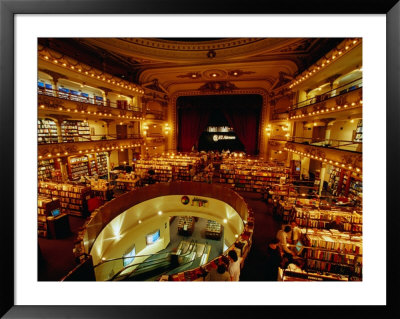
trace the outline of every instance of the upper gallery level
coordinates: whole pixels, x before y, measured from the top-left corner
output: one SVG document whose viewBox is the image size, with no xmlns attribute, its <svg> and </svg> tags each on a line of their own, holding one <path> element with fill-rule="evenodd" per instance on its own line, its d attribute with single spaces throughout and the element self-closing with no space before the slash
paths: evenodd
<svg viewBox="0 0 400 319">
<path fill-rule="evenodd" d="M 346 112 L 351 109 L 357 109 L 356 112 L 359 113 L 362 107 L 362 39 L 346 39 L 335 48 L 327 53 L 305 71 L 271 93 L 270 105 L 272 110 L 271 115 L 271 121 L 301 120 L 306 120 L 307 117 L 312 120 L 335 116 L 339 112 Z"/>
</svg>

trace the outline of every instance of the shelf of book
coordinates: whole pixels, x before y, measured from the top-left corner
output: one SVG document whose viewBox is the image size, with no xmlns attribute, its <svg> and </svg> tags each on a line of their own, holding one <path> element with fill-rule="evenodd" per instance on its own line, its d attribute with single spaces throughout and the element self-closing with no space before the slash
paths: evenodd
<svg viewBox="0 0 400 319">
<path fill-rule="evenodd" d="M 328 190 L 334 195 L 338 195 L 337 191 L 338 189 L 339 184 L 341 175 L 341 169 L 337 167 L 332 167 L 332 170 L 331 170 L 329 179 L 328 184 Z"/>
<path fill-rule="evenodd" d="M 105 152 L 101 153 L 97 153 L 96 155 L 97 163 L 97 174 L 100 176 L 108 175 L 108 154 Z"/>
<path fill-rule="evenodd" d="M 212 220 L 208 220 L 207 223 L 205 231 L 205 237 L 211 239 L 219 240 L 221 238 L 222 234 L 223 226 L 217 222 Z"/>
<path fill-rule="evenodd" d="M 38 143 L 40 144 L 53 143 L 58 143 L 58 139 L 57 126 L 55 122 L 53 120 L 49 119 L 41 118 L 43 119 L 38 119 Z"/>
<path fill-rule="evenodd" d="M 357 278 L 361 281 L 362 275 L 362 237 L 346 232 L 340 232 L 336 230 L 303 230 L 304 234 L 303 239 L 305 245 L 303 248 L 303 256 L 305 259 L 305 270 L 308 271 L 310 270 L 322 274 L 331 274 L 347 276 L 353 280 Z"/>
<path fill-rule="evenodd" d="M 69 179 L 72 180 L 78 180 L 81 176 L 85 176 L 89 175 L 90 170 L 89 169 L 89 159 L 88 155 L 82 155 L 84 156 L 79 156 L 69 157 L 68 160 L 68 171 Z"/>
<path fill-rule="evenodd" d="M 61 126 L 61 130 L 62 138 L 63 142 L 71 142 L 86 141 L 90 140 L 90 130 L 88 122 L 84 121 L 74 120 L 66 120 L 62 122 Z"/>
<path fill-rule="evenodd" d="M 177 225 L 178 230 L 178 234 L 186 236 L 188 236 L 192 234 L 194 230 L 195 225 L 195 221 L 194 217 L 188 216 L 180 216 L 178 219 L 178 227 Z"/>
<path fill-rule="evenodd" d="M 49 216 L 52 216 L 52 212 L 56 211 L 61 209 L 60 200 L 58 199 L 54 199 L 50 196 L 46 196 L 40 195 L 38 197 L 38 235 L 41 237 L 47 237 L 49 236 L 47 220 Z"/>
<path fill-rule="evenodd" d="M 200 160 L 198 157 L 184 156 L 163 156 L 161 157 L 157 157 L 147 160 L 138 160 L 135 166 L 135 171 L 138 176 L 142 176 L 146 175 L 149 169 L 153 169 L 155 173 L 155 180 L 162 182 L 167 182 L 171 180 L 183 180 L 190 181 L 190 167 L 195 167 L 195 174 L 198 170 Z"/>
<path fill-rule="evenodd" d="M 38 193 L 40 194 L 58 198 L 60 202 L 62 212 L 78 216 L 82 216 L 87 208 L 87 200 L 90 199 L 91 188 L 83 186 L 61 183 L 50 182 L 46 182 L 40 181 L 38 185 Z"/>
<path fill-rule="evenodd" d="M 357 128 L 356 128 L 354 137 L 353 141 L 356 142 L 360 143 L 362 142 L 363 128 L 362 123 L 362 119 L 360 119 L 357 124 Z"/>
<path fill-rule="evenodd" d="M 344 231 L 355 233 L 362 233 L 362 213 L 357 207 L 357 210 L 351 207 L 348 208 L 344 207 L 337 207 L 333 206 L 330 210 L 311 207 L 304 207 L 294 206 L 292 209 L 292 218 L 299 226 L 312 228 L 327 229 L 331 228 L 331 224 L 335 219 L 338 215 L 341 219 L 341 224 Z"/>
<path fill-rule="evenodd" d="M 229 184 L 236 190 L 259 192 L 263 192 L 266 187 L 284 182 L 288 176 L 289 171 L 288 168 L 280 166 L 271 166 L 271 165 L 252 162 L 241 164 L 224 163 L 220 165 L 220 177 L 219 182 Z"/>
<path fill-rule="evenodd" d="M 38 161 L 38 178 L 39 180 L 50 179 L 52 178 L 52 172 L 56 171 L 55 170 L 55 164 L 54 159 L 48 159 L 44 160 Z"/>
</svg>

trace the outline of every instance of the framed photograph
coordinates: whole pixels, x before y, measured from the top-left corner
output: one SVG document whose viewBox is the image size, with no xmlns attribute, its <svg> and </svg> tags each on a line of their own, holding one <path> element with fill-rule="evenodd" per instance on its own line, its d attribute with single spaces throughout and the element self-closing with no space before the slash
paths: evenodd
<svg viewBox="0 0 400 319">
<path fill-rule="evenodd" d="M 1 289 L 0 315 L 5 318 L 145 318 L 174 317 L 190 312 L 194 317 L 225 316 L 230 317 L 277 315 L 293 315 L 303 318 L 325 314 L 349 318 L 371 314 L 375 317 L 392 318 L 400 315 L 396 297 L 397 277 L 394 257 L 398 240 L 395 235 L 397 205 L 394 200 L 397 187 L 399 158 L 398 143 L 400 114 L 399 110 L 400 5 L 397 0 L 383 1 L 339 0 L 329 4 L 322 1 L 248 2 L 205 1 L 192 3 L 185 1 L 134 0 L 74 1 L 61 0 L 45 1 L 40 0 L 24 1 L 0 0 L 0 122 L 2 155 L 0 159 L 3 186 L 1 212 L 1 240 L 3 244 L 0 285 Z M 56 91 L 62 98 L 83 104 L 90 100 L 94 107 L 107 109 L 112 101 L 95 90 L 83 90 L 78 86 L 60 88 L 38 75 L 38 51 L 39 39 L 59 39 L 54 48 L 66 38 L 84 39 L 120 38 L 133 39 L 185 39 L 194 43 L 196 39 L 257 38 L 286 39 L 291 38 L 362 39 L 363 103 L 362 119 L 355 123 L 354 139 L 362 143 L 365 197 L 363 206 L 366 210 L 363 236 L 365 273 L 361 282 L 264 282 L 244 281 L 236 283 L 138 282 L 128 284 L 104 282 L 65 282 L 38 279 L 39 247 L 37 239 L 38 139 L 37 132 L 38 92 L 44 96 Z M 198 80 L 199 75 L 214 81 L 199 83 L 199 90 L 236 90 L 235 84 L 212 79 L 224 74 L 216 67 L 208 73 L 189 69 L 188 65 L 181 65 L 187 72 L 175 77 L 177 83 L 182 79 Z M 94 48 L 104 56 L 109 55 L 122 66 L 129 64 L 132 68 L 130 75 L 135 73 L 133 62 L 94 42 L 78 42 L 82 47 Z M 126 106 L 117 109 L 124 114 L 135 111 L 135 107 L 118 95 L 114 102 Z M 173 54 L 155 63 L 143 56 L 140 62 L 153 69 L 174 58 Z M 206 63 L 214 66 L 219 53 L 217 48 L 205 54 Z M 136 245 L 126 255 L 128 265 L 139 253 Z M 160 231 L 147 235 L 146 240 L 149 245 L 161 237 Z M 282 73 L 280 77 L 264 79 L 271 88 L 286 76 Z M 316 62 L 299 55 L 297 65 L 311 65 Z M 241 69 L 231 69 L 227 74 L 233 78 L 244 73 Z M 312 96 L 314 102 L 329 103 L 320 96 Z M 302 173 L 299 160 L 293 169 L 298 175 Z M 163 130 L 178 139 L 171 126 Z M 103 165 L 102 158 L 90 164 L 94 167 Z M 132 136 L 140 130 L 132 123 Z M 64 81 L 54 70 L 45 70 Z M 350 86 L 346 92 L 357 91 L 357 86 Z M 61 209 L 54 209 L 53 215 L 62 213 Z M 72 205 L 79 205 L 79 198 L 75 198 Z M 160 85 L 162 94 L 169 91 Z M 88 134 L 86 125 L 81 131 Z M 259 58 L 253 53 L 253 62 Z M 100 126 L 95 132 L 104 132 Z"/>
</svg>

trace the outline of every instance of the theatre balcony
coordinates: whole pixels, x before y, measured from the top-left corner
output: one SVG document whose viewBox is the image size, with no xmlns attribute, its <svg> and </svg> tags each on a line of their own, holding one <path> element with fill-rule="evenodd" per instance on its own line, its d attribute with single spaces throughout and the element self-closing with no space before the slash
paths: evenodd
<svg viewBox="0 0 400 319">
<path fill-rule="evenodd" d="M 289 107 L 289 119 L 294 121 L 303 120 L 311 117 L 316 118 L 334 117 L 336 113 L 347 111 L 353 111 L 360 112 L 363 103 L 362 98 L 362 83 L 360 78 L 351 82 L 324 93 L 300 102 Z"/>
<path fill-rule="evenodd" d="M 133 106 L 127 104 L 121 105 L 109 101 L 105 101 L 84 96 L 48 89 L 42 89 L 38 88 L 38 100 L 39 116 L 50 111 L 59 114 L 63 114 L 76 117 L 76 116 L 103 117 L 110 119 L 118 119 L 143 120 L 145 117 L 141 107 Z"/>
<path fill-rule="evenodd" d="M 114 136 L 102 136 L 101 139 L 96 139 L 99 137 L 91 137 L 90 140 L 74 142 L 48 143 L 38 145 L 38 159 L 44 159 L 58 157 L 63 157 L 88 153 L 109 151 L 118 150 L 133 149 L 144 144 L 144 140 L 138 135 L 130 135 L 126 137 L 128 138 L 118 139 Z"/>
<path fill-rule="evenodd" d="M 332 140 L 328 139 L 324 140 L 320 139 L 312 139 L 292 137 L 286 143 L 284 150 L 306 157 L 349 170 L 360 173 L 362 169 L 362 143 L 358 143 L 353 141 L 348 141 Z"/>
</svg>

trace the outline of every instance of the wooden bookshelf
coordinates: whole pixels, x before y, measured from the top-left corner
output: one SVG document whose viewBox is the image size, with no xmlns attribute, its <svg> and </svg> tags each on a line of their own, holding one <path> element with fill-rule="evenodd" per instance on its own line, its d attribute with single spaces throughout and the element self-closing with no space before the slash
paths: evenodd
<svg viewBox="0 0 400 319">
<path fill-rule="evenodd" d="M 97 163 L 97 173 L 99 176 L 103 176 L 108 175 L 108 160 L 107 162 L 108 154 L 105 152 L 101 153 L 97 153 L 96 155 Z"/>
<path fill-rule="evenodd" d="M 58 138 L 57 127 L 56 123 L 52 120 L 43 118 L 44 119 L 38 119 L 38 144 L 54 143 L 58 143 Z"/>
<path fill-rule="evenodd" d="M 354 137 L 353 141 L 356 142 L 360 143 L 362 142 L 363 130 L 362 121 L 361 118 L 358 122 Z"/>
<path fill-rule="evenodd" d="M 58 199 L 54 199 L 50 196 L 46 196 L 40 195 L 38 197 L 38 235 L 41 237 L 48 237 L 49 235 L 47 220 L 50 215 L 51 217 L 51 212 L 57 209 L 61 209 L 60 200 Z"/>
<path fill-rule="evenodd" d="M 90 175 L 89 163 L 89 159 L 88 155 L 84 155 L 80 156 L 76 156 L 70 157 L 68 159 L 68 171 L 69 179 L 72 180 L 78 180 L 81 176 L 85 176 Z"/>
<path fill-rule="evenodd" d="M 230 161 L 226 160 L 220 166 L 220 178 L 219 182 L 229 184 L 236 190 L 256 192 L 263 192 L 266 187 L 282 183 L 288 177 L 289 169 L 282 166 L 274 166 L 266 162 L 252 161 L 249 160 L 245 161 Z"/>
<path fill-rule="evenodd" d="M 90 130 L 88 122 L 76 120 L 66 120 L 62 122 L 61 127 L 62 138 L 63 142 L 69 142 L 86 141 L 90 141 Z"/>
<path fill-rule="evenodd" d="M 305 268 L 309 270 L 323 274 L 335 274 L 345 276 L 347 276 L 353 280 L 357 278 L 361 279 L 362 275 L 362 240 L 361 236 L 355 236 L 349 233 L 343 232 L 321 230 L 321 231 L 315 230 L 311 233 L 307 233 L 304 237 L 304 242 L 306 245 L 304 248 L 304 257 L 306 261 Z"/>
<path fill-rule="evenodd" d="M 44 160 L 38 161 L 38 178 L 39 180 L 50 179 L 52 178 L 52 172 L 56 171 L 55 170 L 55 164 L 54 159 L 48 159 Z"/>
<path fill-rule="evenodd" d="M 50 182 L 46 182 L 40 181 L 38 185 L 38 193 L 44 195 L 55 197 L 59 199 L 61 207 L 63 213 L 65 213 L 78 216 L 82 216 L 85 212 L 87 204 L 87 200 L 90 199 L 91 188 L 83 186 L 61 183 Z"/>
<path fill-rule="evenodd" d="M 178 220 L 178 233 L 181 235 L 188 236 L 192 234 L 194 230 L 195 225 L 195 221 L 194 217 L 188 216 L 180 216 Z"/>
<path fill-rule="evenodd" d="M 362 212 L 359 210 L 352 210 L 352 208 L 336 207 L 333 209 L 329 210 L 295 206 L 293 209 L 293 215 L 292 220 L 295 220 L 298 225 L 302 227 L 325 229 L 329 228 L 329 223 L 333 221 L 336 216 L 342 217 L 344 231 L 355 233 L 362 233 Z"/>
</svg>

